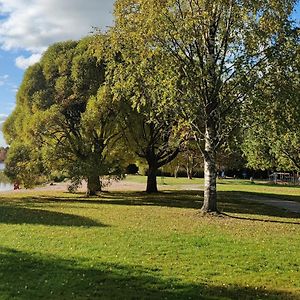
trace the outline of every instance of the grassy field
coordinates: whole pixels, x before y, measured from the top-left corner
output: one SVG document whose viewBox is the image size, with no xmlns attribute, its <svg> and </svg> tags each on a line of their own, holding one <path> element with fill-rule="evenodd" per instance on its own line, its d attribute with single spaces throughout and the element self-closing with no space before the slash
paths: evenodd
<svg viewBox="0 0 300 300">
<path fill-rule="evenodd" d="M 272 299 L 300 299 L 300 216 L 258 203 L 244 200 L 244 195 L 266 195 L 279 198 L 300 201 L 300 189 L 295 187 L 271 186 L 263 184 L 252 185 L 247 182 L 224 180 L 219 182 L 220 208 L 230 216 L 219 217 L 201 217 L 198 213 L 202 200 L 201 191 L 181 190 L 185 186 L 204 184 L 202 180 L 171 179 L 165 178 L 158 183 L 163 183 L 164 192 L 150 196 L 140 192 L 104 192 L 101 197 L 87 198 L 81 194 L 74 195 L 59 192 L 35 191 L 0 194 L 0 299 Z M 145 182 L 145 177 L 128 177 L 129 182 Z"/>
</svg>

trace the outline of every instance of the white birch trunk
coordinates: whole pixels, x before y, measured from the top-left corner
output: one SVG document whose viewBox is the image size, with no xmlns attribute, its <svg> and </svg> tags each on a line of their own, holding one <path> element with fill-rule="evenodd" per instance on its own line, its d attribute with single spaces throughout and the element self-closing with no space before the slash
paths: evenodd
<svg viewBox="0 0 300 300">
<path fill-rule="evenodd" d="M 216 179 L 217 175 L 216 162 L 216 152 L 214 148 L 215 132 L 212 128 L 207 128 L 206 131 L 205 144 L 204 167 L 204 177 L 205 181 L 204 192 L 204 201 L 201 210 L 204 213 L 218 212 L 217 205 Z"/>
</svg>

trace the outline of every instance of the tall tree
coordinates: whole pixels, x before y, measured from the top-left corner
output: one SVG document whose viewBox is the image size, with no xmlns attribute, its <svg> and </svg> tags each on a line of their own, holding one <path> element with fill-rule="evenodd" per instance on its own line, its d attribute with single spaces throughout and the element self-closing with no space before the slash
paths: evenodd
<svg viewBox="0 0 300 300">
<path fill-rule="evenodd" d="M 223 142 L 233 133 L 240 122 L 241 110 L 245 110 L 249 103 L 249 99 L 258 83 L 264 80 L 267 67 L 271 63 L 270 59 L 274 54 L 276 48 L 285 41 L 286 30 L 290 24 L 289 20 L 295 1 L 291 0 L 278 1 L 270 0 L 265 1 L 207 0 L 119 0 L 116 4 L 117 27 L 127 28 L 127 32 L 134 29 L 134 36 L 140 36 L 144 48 L 162 50 L 168 58 L 169 65 L 177 71 L 180 83 L 177 93 L 176 108 L 178 113 L 186 119 L 194 135 L 204 159 L 205 180 L 203 213 L 217 212 L 216 175 L 216 155 Z"/>
<path fill-rule="evenodd" d="M 174 95 L 172 85 L 176 84 L 171 68 L 168 72 L 168 67 L 166 58 L 162 52 L 149 48 L 144 48 L 141 37 L 135 35 L 134 31 L 128 29 L 121 26 L 117 23 L 116 27 L 111 31 L 112 51 L 108 60 L 108 80 L 113 90 L 115 100 L 122 103 L 122 113 L 125 127 L 124 136 L 130 149 L 141 159 L 147 162 L 148 166 L 146 192 L 151 193 L 157 192 L 157 171 L 176 157 L 184 137 L 183 132 L 179 133 L 178 130 L 180 119 L 171 106 L 167 106 L 166 103 L 172 103 L 172 98 Z"/>
<path fill-rule="evenodd" d="M 275 63 L 267 69 L 269 74 L 268 79 L 261 83 L 261 89 L 254 96 L 253 100 L 255 103 L 246 123 L 250 125 L 245 131 L 245 137 L 243 145 L 243 150 L 247 157 L 249 166 L 258 169 L 264 169 L 300 171 L 300 68 L 300 38 L 299 29 L 295 29 L 287 40 L 285 46 L 278 53 L 278 57 Z M 268 111 L 268 119 L 261 112 Z"/>
<path fill-rule="evenodd" d="M 17 106 L 15 111 L 8 120 L 4 127 L 8 142 L 12 144 L 12 148 L 21 141 L 28 145 L 34 158 L 38 152 L 44 171 L 50 172 L 54 170 L 65 171 L 76 182 L 80 182 L 83 177 L 87 180 L 87 194 L 92 195 L 101 190 L 102 185 L 99 176 L 103 175 L 119 173 L 119 161 L 114 154 L 113 148 L 120 136 L 121 132 L 116 123 L 119 112 L 118 107 L 113 103 L 109 87 L 105 83 L 105 64 L 103 60 L 99 61 L 93 54 L 93 36 L 77 42 L 65 42 L 52 45 L 44 54 L 40 62 L 29 68 L 25 75 L 17 97 Z M 8 160 L 8 168 L 15 159 Z M 42 171 L 39 167 L 38 172 Z"/>
</svg>

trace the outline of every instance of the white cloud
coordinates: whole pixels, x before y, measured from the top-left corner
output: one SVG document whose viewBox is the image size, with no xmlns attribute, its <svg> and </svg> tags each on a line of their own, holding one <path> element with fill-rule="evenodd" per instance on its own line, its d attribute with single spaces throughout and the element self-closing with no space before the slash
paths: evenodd
<svg viewBox="0 0 300 300">
<path fill-rule="evenodd" d="M 21 69 L 25 69 L 31 65 L 32 65 L 40 60 L 41 56 L 40 52 L 35 54 L 32 54 L 32 55 L 26 58 L 24 56 L 20 56 L 16 58 L 16 66 L 20 68 Z"/>
<path fill-rule="evenodd" d="M 9 75 L 5 74 L 7 75 L 4 75 L 0 76 L 0 86 L 2 86 L 6 84 L 9 78 Z M 1 117 L 1 113 L 0 115 Z"/>
<path fill-rule="evenodd" d="M 13 0 L 0 0 L 0 8 L 1 14 L 7 16 L 0 21 L 0 41 L 2 48 L 7 50 L 18 49 L 27 50 L 34 55 L 26 58 L 19 56 L 17 65 L 23 68 L 36 61 L 37 55 L 42 53 L 49 45 L 55 42 L 72 39 L 78 39 L 90 33 L 93 27 L 99 27 L 103 30 L 112 24 L 112 13 L 114 0 Z"/>
</svg>

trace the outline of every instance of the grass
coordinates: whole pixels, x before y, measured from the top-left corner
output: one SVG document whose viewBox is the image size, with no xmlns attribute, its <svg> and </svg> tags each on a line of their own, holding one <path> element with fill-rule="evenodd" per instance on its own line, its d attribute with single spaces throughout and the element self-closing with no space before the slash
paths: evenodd
<svg viewBox="0 0 300 300">
<path fill-rule="evenodd" d="M 300 190 L 292 187 L 274 187 L 261 184 L 250 185 L 242 181 L 221 181 L 219 187 L 220 208 L 233 217 L 240 217 L 245 219 L 225 217 L 200 217 L 197 213 L 202 201 L 202 193 L 197 191 L 173 190 L 191 183 L 185 179 L 178 180 L 165 178 L 164 189 L 173 188 L 153 196 L 138 192 L 104 192 L 101 197 L 87 198 L 81 194 L 74 195 L 58 192 L 35 191 L 0 194 L 0 299 L 187 299 L 300 299 L 300 278 L 299 274 L 300 262 L 300 223 L 299 216 L 282 210 L 243 200 L 243 196 L 250 193 L 281 197 L 291 197 L 296 200 L 300 198 Z M 128 177 L 128 181 L 146 182 L 144 177 Z M 202 180 L 194 179 L 192 183 L 203 184 Z"/>
</svg>

